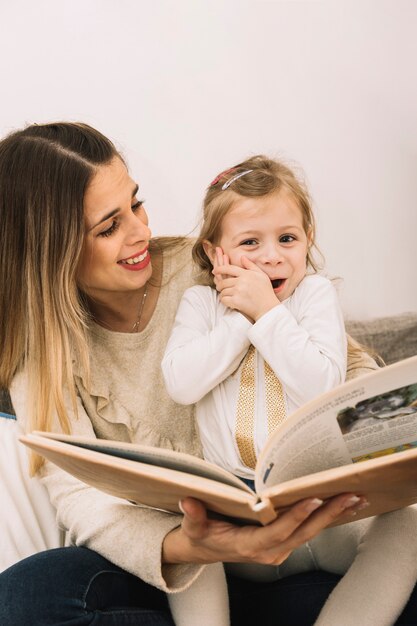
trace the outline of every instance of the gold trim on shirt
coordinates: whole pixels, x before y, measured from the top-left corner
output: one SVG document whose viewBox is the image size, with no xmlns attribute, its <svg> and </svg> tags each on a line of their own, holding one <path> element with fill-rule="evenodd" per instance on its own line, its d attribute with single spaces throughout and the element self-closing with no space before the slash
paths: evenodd
<svg viewBox="0 0 417 626">
<path fill-rule="evenodd" d="M 240 456 L 244 465 L 252 469 L 256 467 L 256 455 L 254 443 L 256 394 L 255 368 L 256 364 L 256 348 L 251 345 L 242 364 L 239 393 L 236 414 L 236 425 L 235 436 Z M 265 401 L 267 416 L 267 424 L 268 432 L 270 435 L 286 417 L 286 404 L 282 386 L 269 364 L 264 361 L 265 397 Z"/>
<path fill-rule="evenodd" d="M 256 389 L 255 382 L 255 372 L 256 354 L 254 346 L 251 345 L 245 357 L 242 367 L 239 394 L 236 415 L 236 428 L 235 435 L 238 448 L 242 461 L 246 466 L 254 469 L 256 464 L 256 457 L 254 443 L 255 394 Z"/>
</svg>

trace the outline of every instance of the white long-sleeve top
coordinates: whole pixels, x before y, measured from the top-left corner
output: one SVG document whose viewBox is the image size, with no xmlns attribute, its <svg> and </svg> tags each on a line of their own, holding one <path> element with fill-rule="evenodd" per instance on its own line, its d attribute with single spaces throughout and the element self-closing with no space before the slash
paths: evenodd
<svg viewBox="0 0 417 626">
<path fill-rule="evenodd" d="M 266 360 L 283 386 L 287 415 L 314 397 L 345 381 L 347 361 L 346 337 L 343 318 L 335 289 L 329 280 L 319 275 L 312 275 L 304 278 L 291 296 L 268 312 L 253 324 L 240 313 L 224 306 L 220 301 L 217 292 L 210 287 L 196 286 L 186 290 L 180 303 L 173 328 L 162 363 L 162 369 L 168 393 L 177 402 L 183 404 L 197 403 L 197 417 L 205 458 L 239 476 L 253 479 L 253 471 L 242 463 L 236 439 L 236 414 L 241 378 L 242 362 L 251 344 L 256 348 L 255 377 L 256 382 L 255 413 L 253 439 L 256 456 L 262 450 L 268 436 L 264 375 Z"/>
</svg>

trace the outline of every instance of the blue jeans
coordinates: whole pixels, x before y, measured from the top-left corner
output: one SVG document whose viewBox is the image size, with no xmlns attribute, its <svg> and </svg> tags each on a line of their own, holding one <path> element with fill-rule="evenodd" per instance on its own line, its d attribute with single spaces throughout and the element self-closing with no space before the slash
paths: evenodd
<svg viewBox="0 0 417 626">
<path fill-rule="evenodd" d="M 46 551 L 25 559 L 0 574 L 0 625 L 7 626 L 173 626 L 165 594 L 122 570 L 91 550 L 73 547 Z M 257 623 L 266 626 L 309 626 L 313 624 L 326 598 L 339 580 L 338 576 L 321 572 L 310 572 L 289 577 L 273 583 L 255 583 L 234 578 L 229 578 L 229 585 L 232 619 L 232 626 L 252 626 Z M 417 624 L 417 596 L 416 590 L 397 624 L 410 625 Z"/>
</svg>

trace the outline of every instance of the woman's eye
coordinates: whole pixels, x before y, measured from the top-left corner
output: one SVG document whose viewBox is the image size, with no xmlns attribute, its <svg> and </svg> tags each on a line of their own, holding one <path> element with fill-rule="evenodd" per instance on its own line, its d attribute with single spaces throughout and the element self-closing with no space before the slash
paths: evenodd
<svg viewBox="0 0 417 626">
<path fill-rule="evenodd" d="M 290 243 L 294 242 L 296 238 L 292 235 L 284 235 L 279 238 L 280 243 Z"/>
<path fill-rule="evenodd" d="M 247 246 L 252 246 L 257 244 L 257 241 L 254 239 L 249 239 L 242 241 L 240 245 Z"/>
<path fill-rule="evenodd" d="M 115 220 L 114 219 L 110 227 L 104 231 L 100 232 L 98 236 L 107 237 L 111 235 L 118 229 L 119 225 L 119 223 Z"/>
<path fill-rule="evenodd" d="M 144 203 L 144 200 L 137 200 L 132 206 L 131 208 L 133 212 L 135 212 L 141 208 Z"/>
</svg>

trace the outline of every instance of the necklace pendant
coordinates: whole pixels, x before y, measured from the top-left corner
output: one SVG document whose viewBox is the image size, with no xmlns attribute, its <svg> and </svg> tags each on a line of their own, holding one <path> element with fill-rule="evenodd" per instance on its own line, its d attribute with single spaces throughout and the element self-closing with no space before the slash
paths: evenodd
<svg viewBox="0 0 417 626">
<path fill-rule="evenodd" d="M 148 283 L 146 283 L 145 288 L 145 290 L 142 297 L 139 309 L 138 314 L 137 320 L 135 322 L 132 327 L 132 331 L 130 332 L 139 332 L 139 328 L 145 303 L 146 297 L 147 297 Z"/>
</svg>

